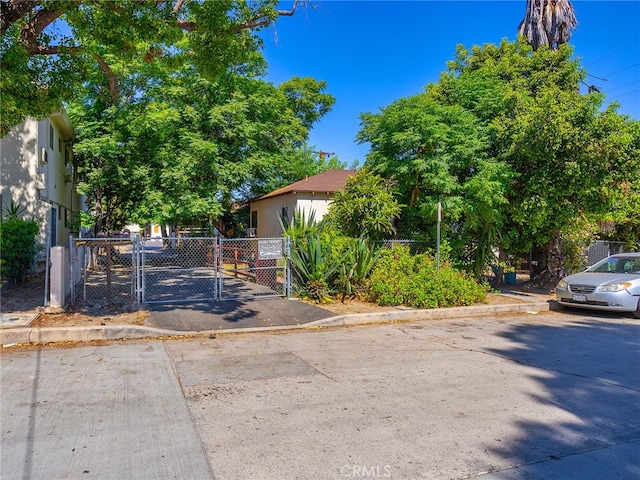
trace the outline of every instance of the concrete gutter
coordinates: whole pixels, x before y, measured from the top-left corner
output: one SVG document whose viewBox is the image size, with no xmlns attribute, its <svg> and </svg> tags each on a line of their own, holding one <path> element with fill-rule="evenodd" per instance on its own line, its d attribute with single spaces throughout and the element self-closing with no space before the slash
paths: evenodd
<svg viewBox="0 0 640 480">
<path fill-rule="evenodd" d="M 5 347 L 20 344 L 43 344 L 61 342 L 84 342 L 154 338 L 181 338 L 222 334 L 258 332 L 358 325 L 445 319 L 525 313 L 537 313 L 549 310 L 549 303 L 531 296 L 523 301 L 522 296 L 504 295 L 519 300 L 517 303 L 433 309 L 411 309 L 355 314 L 339 315 L 303 324 L 295 325 L 224 329 L 197 331 L 181 331 L 162 329 L 146 326 L 132 325 L 70 327 L 14 328 L 0 329 L 0 345 Z"/>
</svg>

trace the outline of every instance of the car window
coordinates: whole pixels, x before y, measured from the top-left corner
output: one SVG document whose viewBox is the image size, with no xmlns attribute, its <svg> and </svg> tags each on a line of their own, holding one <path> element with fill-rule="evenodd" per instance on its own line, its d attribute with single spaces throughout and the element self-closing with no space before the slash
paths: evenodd
<svg viewBox="0 0 640 480">
<path fill-rule="evenodd" d="M 609 273 L 640 274 L 640 257 L 612 257 L 604 261 L 595 265 L 589 270 L 594 272 Z"/>
<path fill-rule="evenodd" d="M 633 274 L 640 274 L 640 256 L 639 258 L 635 258 L 629 259 L 625 262 L 624 268 L 624 272 L 626 273 Z"/>
<path fill-rule="evenodd" d="M 594 266 L 592 271 L 604 273 L 607 273 L 616 272 L 617 260 L 612 258 L 607 261 L 600 264 Z"/>
</svg>

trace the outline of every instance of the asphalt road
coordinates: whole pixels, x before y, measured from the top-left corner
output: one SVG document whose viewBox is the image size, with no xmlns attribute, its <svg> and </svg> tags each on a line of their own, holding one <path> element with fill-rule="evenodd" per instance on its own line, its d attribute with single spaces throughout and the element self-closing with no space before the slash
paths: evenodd
<svg viewBox="0 0 640 480">
<path fill-rule="evenodd" d="M 15 479 L 352 479 L 356 478 L 429 479 L 573 479 L 639 478 L 640 474 L 640 322 L 626 316 L 552 313 L 548 314 L 459 319 L 268 333 L 236 334 L 186 340 L 121 342 L 102 345 L 5 349 L 0 357 L 2 426 L 0 478 Z"/>
</svg>

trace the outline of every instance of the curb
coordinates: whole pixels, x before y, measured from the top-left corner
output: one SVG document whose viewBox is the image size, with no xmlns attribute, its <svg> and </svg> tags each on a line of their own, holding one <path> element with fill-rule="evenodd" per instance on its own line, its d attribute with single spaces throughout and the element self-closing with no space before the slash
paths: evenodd
<svg viewBox="0 0 640 480">
<path fill-rule="evenodd" d="M 62 342 L 84 342 L 118 340 L 161 338 L 182 338 L 221 334 L 245 333 L 343 326 L 445 319 L 503 314 L 524 313 L 536 313 L 549 310 L 549 303 L 540 300 L 510 304 L 444 308 L 438 309 L 401 310 L 383 312 L 339 315 L 307 323 L 295 325 L 208 330 L 185 332 L 138 325 L 122 325 L 98 327 L 91 326 L 81 327 L 10 328 L 0 330 L 0 345 L 7 347 L 22 344 L 42 344 Z M 518 298 L 511 295 L 504 296 Z"/>
</svg>

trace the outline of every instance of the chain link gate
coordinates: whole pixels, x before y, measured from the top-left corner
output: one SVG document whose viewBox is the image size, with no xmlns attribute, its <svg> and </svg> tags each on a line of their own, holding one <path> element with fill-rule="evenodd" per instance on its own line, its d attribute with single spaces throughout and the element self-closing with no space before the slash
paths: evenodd
<svg viewBox="0 0 640 480">
<path fill-rule="evenodd" d="M 91 307 L 137 305 L 141 304 L 215 301 L 248 298 L 282 296 L 289 297 L 291 293 L 291 280 L 289 266 L 289 238 L 266 238 L 229 239 L 216 237 L 143 239 L 137 236 L 129 238 L 71 239 L 71 274 L 72 282 L 71 303 L 75 305 L 82 304 Z"/>
<path fill-rule="evenodd" d="M 289 264 L 289 254 L 290 242 L 288 236 L 278 238 L 262 238 L 220 239 L 220 300 L 237 299 L 250 297 L 291 296 L 291 280 Z"/>
<path fill-rule="evenodd" d="M 141 303 L 168 303 L 210 301 L 219 299 L 217 265 L 219 247 L 217 237 L 181 238 L 146 239 L 140 243 L 141 273 Z"/>
</svg>

